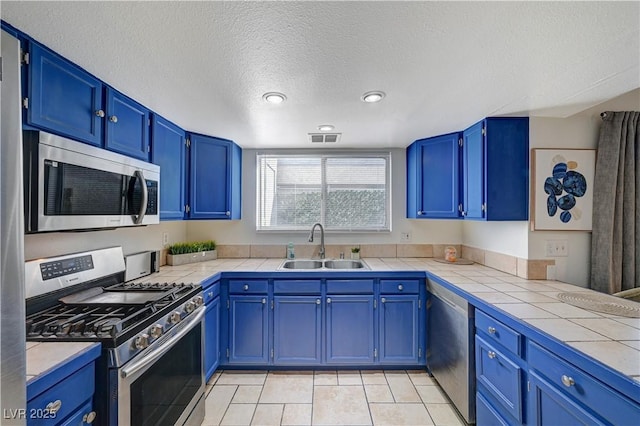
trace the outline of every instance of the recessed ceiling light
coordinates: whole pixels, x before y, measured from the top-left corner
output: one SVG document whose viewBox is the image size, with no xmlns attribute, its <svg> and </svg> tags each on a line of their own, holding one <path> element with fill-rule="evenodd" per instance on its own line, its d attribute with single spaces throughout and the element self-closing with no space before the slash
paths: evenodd
<svg viewBox="0 0 640 426">
<path fill-rule="evenodd" d="M 318 130 L 325 132 L 331 131 L 334 130 L 335 127 L 333 125 L 325 124 L 326 125 L 322 125 L 318 126 Z"/>
<path fill-rule="evenodd" d="M 368 103 L 373 103 L 381 101 L 385 96 L 385 93 L 381 91 L 373 91 L 363 94 L 361 100 Z"/>
<path fill-rule="evenodd" d="M 278 92 L 266 92 L 262 97 L 266 102 L 274 104 L 279 104 L 285 101 L 287 97 L 283 94 Z"/>
</svg>

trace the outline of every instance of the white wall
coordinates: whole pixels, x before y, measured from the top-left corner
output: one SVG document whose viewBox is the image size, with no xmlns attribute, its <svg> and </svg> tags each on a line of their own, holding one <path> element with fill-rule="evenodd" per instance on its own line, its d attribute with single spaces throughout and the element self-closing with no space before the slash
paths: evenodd
<svg viewBox="0 0 640 426">
<path fill-rule="evenodd" d="M 613 99 L 568 118 L 560 119 L 535 117 L 531 119 L 530 134 L 530 148 L 565 148 L 596 149 L 599 137 L 599 133 L 602 122 L 599 114 L 604 111 L 640 111 L 640 88 Z M 591 232 L 576 231 L 559 232 L 555 231 L 530 231 L 528 236 L 529 258 L 534 259 L 547 259 L 545 252 L 546 240 L 562 239 L 568 241 L 568 256 L 554 258 L 556 262 L 556 276 L 558 280 L 574 284 L 583 287 L 588 287 L 590 277 Z"/>
<path fill-rule="evenodd" d="M 120 228 L 112 230 L 85 232 L 60 232 L 25 235 L 25 259 L 27 260 L 101 248 L 113 246 L 122 246 L 125 254 L 148 250 L 158 250 L 162 248 L 162 234 L 167 232 L 169 244 L 186 240 L 186 222 L 180 221 L 162 222 L 158 225 L 130 228 Z"/>
<path fill-rule="evenodd" d="M 468 221 L 463 224 L 463 244 L 528 259 L 556 259 L 556 276 L 558 280 L 584 287 L 588 286 L 589 280 L 591 245 L 591 232 L 581 231 L 530 231 L 529 222 L 474 222 Z M 530 148 L 557 148 L 596 149 L 601 123 L 600 113 L 607 110 L 616 111 L 640 110 L 640 89 L 635 90 L 570 117 L 562 118 L 530 117 Z M 551 258 L 545 255 L 546 240 L 568 240 L 568 256 Z"/>
<path fill-rule="evenodd" d="M 406 219 L 406 158 L 404 149 L 391 149 L 392 167 L 392 232 L 376 233 L 327 233 L 327 244 L 396 244 L 405 243 L 399 239 L 402 232 L 409 232 L 411 236 L 409 243 L 422 244 L 458 244 L 462 242 L 462 224 L 457 220 L 414 220 Z M 257 150 L 243 150 L 242 204 L 242 221 L 197 221 L 189 222 L 187 229 L 188 240 L 214 239 L 220 244 L 285 244 L 291 240 L 295 243 L 306 242 L 308 231 L 294 233 L 256 232 L 256 158 Z"/>
</svg>

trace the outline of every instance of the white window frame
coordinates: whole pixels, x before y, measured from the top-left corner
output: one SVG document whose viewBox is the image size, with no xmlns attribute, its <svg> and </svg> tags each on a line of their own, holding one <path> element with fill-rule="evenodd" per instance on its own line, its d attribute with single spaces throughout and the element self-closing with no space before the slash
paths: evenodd
<svg viewBox="0 0 640 426">
<path fill-rule="evenodd" d="M 276 233 L 309 232 L 308 226 L 301 227 L 290 226 L 268 227 L 260 227 L 262 205 L 261 158 L 308 158 L 321 159 L 322 164 L 321 169 L 322 176 L 321 183 L 321 206 L 320 223 L 325 226 L 327 193 L 326 172 L 325 164 L 327 158 L 382 158 L 386 160 L 385 181 L 386 193 L 385 208 L 386 222 L 384 226 L 373 228 L 362 227 L 336 228 L 325 227 L 325 231 L 329 233 L 390 233 L 392 221 L 392 184 L 391 180 L 392 172 L 392 155 L 390 151 L 368 151 L 346 152 L 320 152 L 316 151 L 308 153 L 300 153 L 296 154 L 272 152 L 260 152 L 256 154 L 256 233 Z"/>
</svg>

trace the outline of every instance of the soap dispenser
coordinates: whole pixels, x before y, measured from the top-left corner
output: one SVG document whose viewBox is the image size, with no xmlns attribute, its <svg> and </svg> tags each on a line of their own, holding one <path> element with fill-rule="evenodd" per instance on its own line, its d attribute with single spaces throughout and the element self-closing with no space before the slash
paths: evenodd
<svg viewBox="0 0 640 426">
<path fill-rule="evenodd" d="M 287 248 L 287 259 L 294 259 L 295 257 L 294 248 L 294 244 L 291 242 L 289 242 Z"/>
</svg>

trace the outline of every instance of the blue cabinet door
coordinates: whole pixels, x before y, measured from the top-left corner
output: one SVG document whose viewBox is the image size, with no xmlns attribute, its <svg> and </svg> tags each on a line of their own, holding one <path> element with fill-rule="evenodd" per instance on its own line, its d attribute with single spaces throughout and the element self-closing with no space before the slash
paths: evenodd
<svg viewBox="0 0 640 426">
<path fill-rule="evenodd" d="M 97 146 L 101 146 L 104 119 L 103 100 L 103 85 L 100 81 L 85 71 L 36 43 L 31 41 L 28 74 L 28 89 L 29 97 L 26 118 L 28 124 L 54 133 Z"/>
<path fill-rule="evenodd" d="M 527 117 L 487 118 L 463 131 L 463 215 L 466 219 L 489 220 L 528 220 L 529 182 L 529 123 Z"/>
<path fill-rule="evenodd" d="M 189 152 L 190 170 L 189 197 L 189 218 L 198 219 L 240 219 L 241 197 L 240 175 L 241 171 L 241 150 L 237 145 L 230 141 L 202 135 L 190 134 L 190 148 Z"/>
<path fill-rule="evenodd" d="M 461 133 L 456 132 L 449 134 L 421 140 L 414 142 L 407 150 L 407 218 L 460 218 L 459 206 L 460 202 L 460 143 Z"/>
<path fill-rule="evenodd" d="M 274 296 L 274 365 L 320 365 L 322 360 L 321 351 L 321 296 Z"/>
<path fill-rule="evenodd" d="M 105 148 L 126 155 L 149 162 L 149 110 L 140 104 L 117 91 L 108 87 L 106 91 L 107 106 L 106 109 L 106 119 Z"/>
<path fill-rule="evenodd" d="M 485 169 L 486 165 L 484 159 L 484 132 L 483 130 L 484 122 L 479 122 L 463 132 L 463 185 L 464 189 L 463 210 L 463 214 L 465 218 L 476 219 L 484 219 L 485 194 L 484 190 L 485 186 Z"/>
<path fill-rule="evenodd" d="M 528 413 L 531 419 L 528 424 L 540 426 L 549 425 L 602 425 L 606 424 L 589 413 L 586 408 L 574 402 L 557 389 L 535 373 L 531 372 L 529 375 L 529 380 L 531 388 L 529 392 L 529 408 Z M 639 419 L 629 419 L 632 424 Z"/>
<path fill-rule="evenodd" d="M 373 363 L 375 359 L 374 354 L 374 295 L 329 295 L 326 299 L 326 363 L 331 364 L 359 364 L 364 365 Z"/>
<path fill-rule="evenodd" d="M 404 295 L 380 296 L 379 310 L 380 321 L 379 330 L 380 363 L 397 365 L 402 364 L 409 364 L 416 365 L 419 361 L 419 311 L 418 307 L 419 295 Z"/>
<path fill-rule="evenodd" d="M 157 114 L 153 114 L 151 134 L 152 162 L 160 167 L 161 184 L 160 189 L 160 220 L 182 219 L 184 215 L 185 197 L 186 157 L 185 131 Z"/>
<path fill-rule="evenodd" d="M 229 300 L 230 305 L 229 330 L 229 364 L 249 364 L 266 365 L 269 361 L 268 353 L 269 335 L 268 319 L 267 296 L 238 296 L 230 295 Z"/>
<path fill-rule="evenodd" d="M 220 350 L 219 346 L 220 336 L 220 297 L 215 297 L 213 301 L 209 302 L 206 308 L 205 317 L 204 358 L 205 380 L 207 383 L 215 371 L 219 364 Z"/>
</svg>

